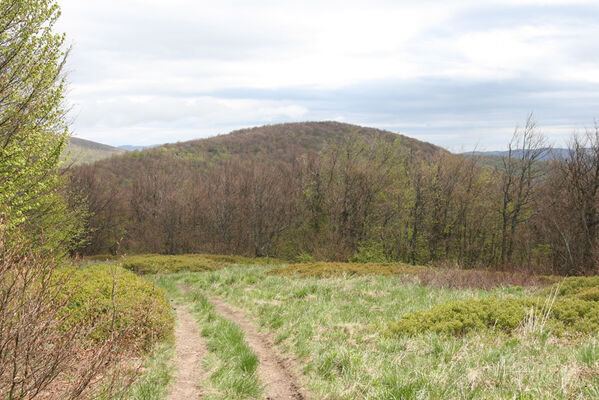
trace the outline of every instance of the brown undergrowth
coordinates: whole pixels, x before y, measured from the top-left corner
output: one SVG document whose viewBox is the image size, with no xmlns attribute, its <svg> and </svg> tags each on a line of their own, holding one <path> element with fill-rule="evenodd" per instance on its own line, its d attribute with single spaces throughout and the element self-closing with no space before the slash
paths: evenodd
<svg viewBox="0 0 599 400">
<path fill-rule="evenodd" d="M 297 263 L 273 269 L 268 274 L 282 276 L 321 277 L 375 275 L 417 277 L 420 283 L 429 286 L 458 289 L 465 288 L 488 289 L 504 286 L 539 287 L 549 285 L 563 279 L 561 277 L 521 272 L 509 272 L 489 270 L 471 270 L 455 268 L 439 268 L 415 266 L 399 263 L 380 264 L 374 263 L 311 262 L 313 263 Z"/>
</svg>

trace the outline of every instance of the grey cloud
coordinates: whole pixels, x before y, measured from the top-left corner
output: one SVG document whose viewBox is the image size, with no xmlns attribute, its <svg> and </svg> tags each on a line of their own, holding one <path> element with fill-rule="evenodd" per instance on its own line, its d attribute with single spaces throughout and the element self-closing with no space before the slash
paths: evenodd
<svg viewBox="0 0 599 400">
<path fill-rule="evenodd" d="M 312 85 L 265 88 L 254 85 L 223 84 L 219 89 L 207 91 L 204 85 L 227 77 L 226 63 L 242 66 L 249 60 L 275 65 L 281 57 L 293 59 L 310 50 L 310 32 L 293 32 L 277 21 L 262 16 L 263 10 L 285 7 L 281 1 L 256 2 L 254 14 L 247 2 L 221 2 L 233 12 L 202 12 L 201 2 L 191 2 L 188 9 L 165 9 L 141 8 L 124 1 L 118 13 L 108 5 L 79 6 L 70 18 L 80 18 L 81 22 L 69 22 L 77 28 L 71 37 L 75 46 L 69 66 L 73 83 L 71 101 L 77 104 L 76 132 L 85 137 L 113 144 L 136 143 L 146 144 L 189 139 L 223 133 L 236 128 L 270 123 L 306 120 L 336 119 L 399 131 L 449 147 L 483 144 L 492 147 L 501 147 L 517 122 L 523 121 L 529 111 L 534 111 L 540 123 L 560 141 L 569 130 L 599 117 L 599 84 L 585 77 L 570 81 L 549 71 L 520 70 L 508 64 L 512 78 L 475 77 L 447 78 L 444 68 L 454 65 L 461 69 L 468 61 L 462 55 L 443 48 L 443 43 L 464 34 L 542 24 L 555 27 L 559 53 L 554 56 L 567 66 L 588 65 L 591 70 L 599 64 L 599 41 L 594 39 L 599 32 L 599 6 L 524 6 L 480 5 L 461 8 L 443 24 L 426 29 L 403 48 L 408 59 L 422 65 L 429 76 L 404 80 L 373 76 L 367 80 L 356 80 L 335 88 L 323 88 L 320 81 Z M 353 7 L 358 3 L 337 1 L 332 6 Z M 378 7 L 396 6 L 397 1 L 377 2 Z M 230 106 L 227 102 L 251 101 L 247 106 Z M 308 7 L 316 8 L 320 2 L 310 0 Z M 361 48 L 358 53 L 365 56 L 370 49 Z M 141 96 L 149 97 L 144 101 L 135 100 Z M 551 64 L 553 59 L 538 61 Z M 222 3 L 210 2 L 216 8 Z"/>
</svg>

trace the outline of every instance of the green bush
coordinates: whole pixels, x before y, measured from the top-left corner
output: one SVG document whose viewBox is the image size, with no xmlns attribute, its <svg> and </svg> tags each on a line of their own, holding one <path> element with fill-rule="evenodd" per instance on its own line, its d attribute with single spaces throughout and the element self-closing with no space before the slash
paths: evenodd
<svg viewBox="0 0 599 400">
<path fill-rule="evenodd" d="M 406 314 L 397 322 L 388 324 L 390 331 L 399 335 L 414 335 L 428 331 L 451 335 L 460 335 L 472 331 L 493 328 L 508 332 L 513 331 L 524 319 L 529 309 L 537 304 L 535 299 L 502 299 L 493 298 L 489 299 L 454 301 L 438 305 L 429 310 Z"/>
<path fill-rule="evenodd" d="M 59 271 L 57 278 L 68 277 L 62 294 L 68 299 L 65 308 L 66 317 L 64 329 L 77 324 L 89 325 L 92 330 L 91 338 L 99 341 L 109 337 L 113 325 L 115 332 L 124 335 L 145 350 L 149 349 L 154 343 L 170 339 L 172 335 L 174 321 L 170 306 L 162 289 L 126 270 L 116 265 L 98 264 L 81 269 L 73 268 L 65 268 Z"/>
<path fill-rule="evenodd" d="M 125 257 L 123 261 L 123 266 L 128 269 L 138 274 L 173 273 L 184 271 L 196 272 L 205 271 L 212 271 L 238 264 L 265 264 L 276 263 L 279 261 L 268 258 L 255 259 L 239 256 L 201 254 L 170 255 L 144 254 L 140 255 L 134 255 Z"/>
<path fill-rule="evenodd" d="M 550 287 L 545 289 L 541 294 L 548 295 L 555 293 L 560 296 L 575 296 L 582 292 L 595 288 L 595 289 L 599 288 L 599 275 L 594 277 L 568 277 Z"/>
<path fill-rule="evenodd" d="M 511 333 L 523 323 L 532 309 L 537 317 L 547 316 L 547 328 L 556 335 L 573 334 L 587 334 L 599 332 L 599 277 L 591 278 L 569 278 L 541 292 L 542 296 L 534 298 L 493 298 L 478 300 L 455 301 L 435 306 L 429 310 L 409 313 L 396 322 L 391 322 L 388 326 L 389 332 L 395 335 L 414 335 L 426 332 L 434 332 L 451 335 L 461 335 L 471 331 L 495 329 Z M 545 297 L 553 293 L 556 297 Z"/>
<path fill-rule="evenodd" d="M 385 254 L 383 243 L 370 241 L 362 243 L 358 246 L 358 250 L 349 260 L 350 262 L 361 263 L 386 263 L 390 261 L 386 253 Z"/>
</svg>

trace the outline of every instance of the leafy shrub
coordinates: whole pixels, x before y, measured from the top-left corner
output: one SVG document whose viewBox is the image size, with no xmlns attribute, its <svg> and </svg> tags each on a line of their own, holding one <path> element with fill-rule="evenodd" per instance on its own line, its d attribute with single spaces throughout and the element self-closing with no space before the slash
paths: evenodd
<svg viewBox="0 0 599 400">
<path fill-rule="evenodd" d="M 460 335 L 470 331 L 494 328 L 508 332 L 512 331 L 523 321 L 528 309 L 536 304 L 533 299 L 494 299 L 453 301 L 441 304 L 429 310 L 410 313 L 401 318 L 398 322 L 389 324 L 390 331 L 399 335 L 412 335 L 429 331 L 452 335 Z"/>
<path fill-rule="evenodd" d="M 599 301 L 599 287 L 594 287 L 583 290 L 582 290 L 574 295 L 574 297 L 584 300 L 589 301 Z"/>
<path fill-rule="evenodd" d="M 306 252 L 302 252 L 294 257 L 293 260 L 298 263 L 307 263 L 314 262 L 316 261 L 315 257 L 311 254 Z"/>
<path fill-rule="evenodd" d="M 98 341 L 106 339 L 112 330 L 120 334 L 128 335 L 130 340 L 144 350 L 149 349 L 154 343 L 171 338 L 173 329 L 174 320 L 171 312 L 171 308 L 165 297 L 163 290 L 140 278 L 131 272 L 115 265 L 104 265 L 100 264 L 87 267 L 83 269 L 69 268 L 62 269 L 57 276 L 68 276 L 63 295 L 69 298 L 64 310 L 67 316 L 64 329 L 77 325 L 86 325 L 93 329 L 91 338 Z M 114 312 L 114 318 L 105 318 Z"/>
<path fill-rule="evenodd" d="M 595 289 L 599 288 L 599 275 L 594 277 L 570 277 L 566 278 L 555 284 L 551 287 L 544 290 L 541 294 L 547 295 L 556 292 L 560 296 L 575 296 L 590 289 L 596 288 Z"/>
<path fill-rule="evenodd" d="M 359 245 L 358 250 L 354 256 L 349 259 L 350 262 L 363 263 L 385 263 L 390 261 L 385 253 L 383 243 L 379 242 L 366 242 Z"/>
<path fill-rule="evenodd" d="M 141 255 L 134 255 L 125 257 L 123 261 L 123 266 L 127 269 L 139 274 L 172 273 L 184 271 L 198 272 L 203 271 L 212 271 L 238 264 L 265 264 L 276 263 L 277 260 L 267 258 L 257 259 L 243 257 L 239 256 L 219 255 L 198 254 L 172 255 L 143 254 Z"/>
<path fill-rule="evenodd" d="M 396 335 L 414 335 L 428 331 L 452 335 L 459 335 L 472 331 L 478 331 L 492 328 L 511 333 L 521 325 L 531 310 L 547 314 L 547 327 L 556 335 L 571 334 L 586 334 L 599 332 L 599 277 L 591 278 L 567 278 L 562 282 L 540 292 L 545 295 L 553 293 L 558 297 L 554 299 L 545 297 L 527 298 L 493 298 L 478 300 L 455 301 L 435 306 L 429 310 L 410 313 L 405 315 L 398 321 L 389 324 L 389 332 Z"/>
</svg>

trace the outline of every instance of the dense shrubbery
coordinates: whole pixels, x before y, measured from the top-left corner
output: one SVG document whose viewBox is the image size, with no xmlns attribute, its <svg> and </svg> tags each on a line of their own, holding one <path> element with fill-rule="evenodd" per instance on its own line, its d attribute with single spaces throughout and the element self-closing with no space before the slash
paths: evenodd
<svg viewBox="0 0 599 400">
<path fill-rule="evenodd" d="M 546 328 L 558 335 L 567 334 L 587 334 L 599 331 L 599 277 L 590 278 L 569 278 L 540 292 L 546 296 L 531 298 L 493 298 L 478 300 L 467 300 L 451 302 L 439 305 L 429 310 L 409 313 L 398 321 L 389 324 L 389 331 L 396 335 L 414 335 L 425 332 L 434 332 L 452 335 L 460 335 L 472 331 L 494 329 L 509 333 L 513 332 L 524 323 L 527 318 L 532 316 L 538 320 L 546 319 Z"/>
<path fill-rule="evenodd" d="M 134 346 L 147 351 L 154 343 L 171 338 L 174 322 L 170 306 L 166 300 L 163 290 L 116 265 L 110 265 L 100 264 L 87 267 L 83 269 L 66 268 L 59 272 L 57 276 L 68 275 L 63 293 L 69 298 L 65 310 L 68 314 L 65 327 L 67 329 L 73 325 L 88 325 L 93 328 L 92 338 L 99 341 L 106 340 L 113 331 L 119 334 L 128 335 L 128 341 Z M 114 318 L 105 318 L 113 313 Z"/>
<path fill-rule="evenodd" d="M 532 299 L 494 299 L 454 301 L 439 305 L 429 310 L 406 314 L 399 322 L 389 324 L 390 331 L 399 335 L 413 335 L 428 331 L 453 335 L 460 335 L 472 331 L 493 328 L 508 332 L 513 331 L 524 319 L 529 308 L 538 304 Z"/>
<path fill-rule="evenodd" d="M 118 395 L 136 375 L 136 366 L 127 358 L 140 356 L 156 342 L 172 336 L 173 321 L 170 308 L 164 297 L 164 293 L 153 285 L 116 265 L 96 265 L 80 269 L 73 267 L 58 267 L 54 260 L 40 255 L 30 249 L 26 240 L 22 238 L 7 240 L 0 222 L 0 399 L 32 399 L 38 396 L 44 399 L 77 399 L 96 398 L 102 394 L 111 399 L 120 397 Z"/>
<path fill-rule="evenodd" d="M 277 260 L 267 258 L 255 259 L 238 256 L 199 254 L 175 255 L 142 254 L 125 257 L 123 260 L 123 266 L 128 269 L 136 273 L 141 274 L 170 273 L 185 271 L 197 272 L 202 271 L 211 271 L 237 264 L 262 264 L 277 263 Z"/>
</svg>

